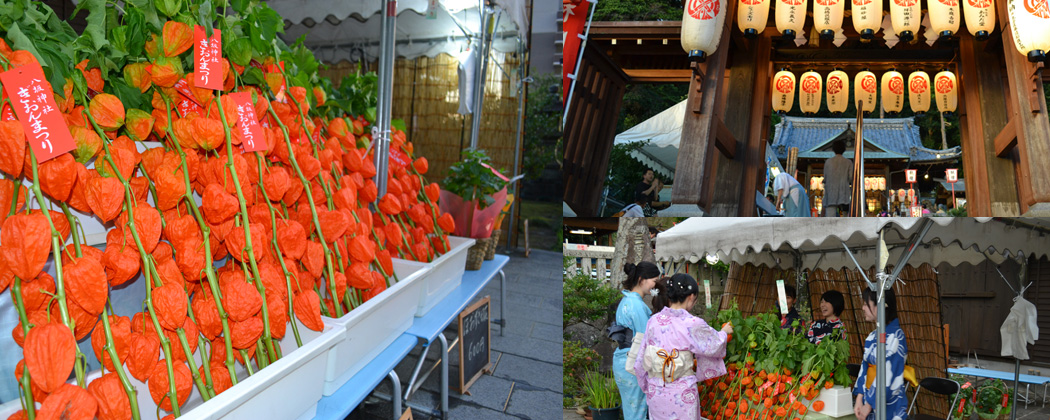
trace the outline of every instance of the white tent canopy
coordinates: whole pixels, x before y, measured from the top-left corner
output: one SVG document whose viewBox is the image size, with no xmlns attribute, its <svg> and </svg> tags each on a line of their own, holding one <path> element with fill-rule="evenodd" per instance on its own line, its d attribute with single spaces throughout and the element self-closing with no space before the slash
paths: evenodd
<svg viewBox="0 0 1050 420">
<path fill-rule="evenodd" d="M 879 231 L 886 227 L 886 242 L 890 249 L 890 263 L 898 261 L 909 238 L 919 230 L 921 218 L 818 218 L 790 221 L 756 218 L 691 218 L 662 233 L 657 237 L 656 258 L 663 261 L 684 261 L 696 262 L 712 253 L 724 261 L 787 268 L 795 267 L 794 255 L 801 254 L 801 268 L 818 269 L 856 268 L 842 245 L 843 240 L 855 254 L 860 266 L 869 267 L 875 266 Z M 1038 257 L 1050 254 L 1050 221 L 1034 219 L 930 218 L 934 223 L 909 261 L 915 265 L 928 262 L 934 265 L 944 262 L 954 266 L 964 263 L 977 264 L 988 259 L 998 264 L 1011 257 L 1032 255 Z"/>
<path fill-rule="evenodd" d="M 330 62 L 366 60 L 375 60 L 379 55 L 380 27 L 385 0 L 273 0 L 266 3 L 286 19 L 285 41 L 290 43 L 304 35 L 305 45 L 314 50 L 322 60 Z M 467 37 L 478 37 L 481 26 L 480 2 L 468 0 L 439 0 L 434 19 L 427 19 L 428 0 L 398 0 L 397 5 L 397 39 L 399 43 L 395 51 L 398 56 L 410 59 L 422 56 L 432 57 L 442 53 L 458 56 L 468 43 Z M 492 49 L 504 53 L 517 51 L 519 42 L 524 43 L 527 38 L 528 22 L 524 0 L 496 0 L 493 16 L 499 16 L 499 25 L 494 32 Z"/>
</svg>

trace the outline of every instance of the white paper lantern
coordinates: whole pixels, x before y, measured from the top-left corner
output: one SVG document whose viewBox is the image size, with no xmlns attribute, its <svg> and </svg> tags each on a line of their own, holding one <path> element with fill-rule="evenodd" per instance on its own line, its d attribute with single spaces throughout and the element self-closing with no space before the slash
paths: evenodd
<svg viewBox="0 0 1050 420">
<path fill-rule="evenodd" d="M 942 37 L 950 37 L 957 33 L 961 22 L 961 17 L 959 7 L 958 0 L 927 0 L 928 10 L 928 14 L 930 21 L 930 30 Z"/>
<path fill-rule="evenodd" d="M 681 41 L 683 48 L 694 61 L 702 61 L 709 55 L 713 54 L 719 43 L 726 12 L 726 0 L 686 0 L 686 5 L 683 12 Z"/>
<path fill-rule="evenodd" d="M 895 70 L 891 70 L 883 74 L 881 81 L 882 107 L 887 112 L 899 112 L 903 109 L 904 91 L 904 79 L 902 74 Z"/>
<path fill-rule="evenodd" d="M 854 97 L 856 101 L 863 101 L 861 109 L 865 112 L 873 112 L 875 109 L 875 105 L 877 97 L 878 82 L 875 73 L 865 70 L 858 73 L 854 78 Z"/>
<path fill-rule="evenodd" d="M 920 28 L 920 24 L 922 19 L 920 0 L 889 0 L 890 6 L 891 21 L 893 29 L 902 42 L 909 42 L 914 39 L 915 35 Z"/>
<path fill-rule="evenodd" d="M 1031 62 L 1044 61 L 1047 50 L 1050 51 L 1050 5 L 1047 0 L 1008 0 L 1007 10 L 1009 14 L 1014 43 L 1018 51 L 1027 56 Z"/>
<path fill-rule="evenodd" d="M 822 83 L 821 76 L 813 70 L 809 70 L 802 75 L 799 82 L 799 96 L 800 108 L 803 112 L 811 114 L 819 111 L 821 105 L 822 91 Z"/>
<path fill-rule="evenodd" d="M 958 82 L 956 76 L 950 71 L 945 70 L 936 74 L 933 83 L 937 107 L 939 111 L 943 113 L 948 112 L 955 112 L 958 100 Z"/>
<path fill-rule="evenodd" d="M 770 6 L 770 0 L 739 0 L 737 12 L 737 23 L 746 38 L 754 38 L 766 28 Z"/>
<path fill-rule="evenodd" d="M 882 0 L 851 0 L 851 5 L 852 19 L 855 30 L 860 34 L 862 41 L 868 41 L 874 38 L 876 32 L 880 29 L 883 17 L 883 9 Z"/>
<path fill-rule="evenodd" d="M 808 9 L 807 0 L 776 0 L 775 18 L 777 30 L 786 38 L 794 38 L 803 32 L 803 28 L 805 23 Z"/>
<path fill-rule="evenodd" d="M 911 73 L 908 78 L 908 96 L 910 106 L 913 112 L 924 113 L 928 111 L 930 107 L 931 98 L 930 87 L 930 79 L 926 72 L 920 70 Z"/>
<path fill-rule="evenodd" d="M 995 0 L 960 0 L 962 3 L 962 7 L 966 25 L 969 31 L 977 40 L 982 41 L 987 39 L 996 26 L 995 7 Z"/>
<path fill-rule="evenodd" d="M 845 2 L 849 0 L 814 0 L 813 12 L 814 22 L 814 27 L 820 34 L 821 39 L 829 40 L 834 39 L 835 32 L 841 30 L 843 21 Z"/>
<path fill-rule="evenodd" d="M 796 83 L 796 79 L 793 73 L 787 69 L 783 69 L 774 75 L 772 97 L 772 106 L 774 111 L 779 112 L 789 112 L 793 106 Z"/>
<path fill-rule="evenodd" d="M 849 77 L 844 71 L 837 69 L 828 74 L 827 78 L 825 91 L 827 96 L 827 106 L 830 112 L 841 113 L 847 109 L 849 100 Z"/>
</svg>

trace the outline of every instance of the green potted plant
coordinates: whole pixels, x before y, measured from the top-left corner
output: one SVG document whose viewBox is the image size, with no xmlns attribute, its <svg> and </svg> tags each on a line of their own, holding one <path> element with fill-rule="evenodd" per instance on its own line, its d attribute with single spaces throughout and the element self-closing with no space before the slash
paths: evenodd
<svg viewBox="0 0 1050 420">
<path fill-rule="evenodd" d="M 593 420 L 619 420 L 621 415 L 621 405 L 620 396 L 615 381 L 611 373 L 605 374 L 598 373 L 597 371 L 590 371 L 585 376 L 583 382 L 584 393 L 592 415 Z"/>
<path fill-rule="evenodd" d="M 451 213 L 456 221 L 455 235 L 473 238 L 478 241 L 468 250 L 467 270 L 478 270 L 492 239 L 490 238 L 497 219 L 506 201 L 506 190 L 507 180 L 490 166 L 490 159 L 484 150 L 468 149 L 462 152 L 462 159 L 450 167 L 445 179 L 441 199 L 439 203 L 443 211 Z"/>
<path fill-rule="evenodd" d="M 958 401 L 952 413 L 950 413 L 953 420 L 969 420 L 972 416 L 975 410 L 974 403 L 974 397 L 976 394 L 976 390 L 970 382 L 968 382 L 964 376 L 957 374 L 951 374 L 949 378 L 963 385 L 963 388 L 958 396 Z M 951 394 L 947 399 L 949 403 L 956 400 L 956 394 Z"/>
<path fill-rule="evenodd" d="M 1009 418 L 1009 414 L 1012 408 L 1012 402 L 1010 398 L 1010 389 L 1006 387 L 1003 381 L 995 379 L 984 382 L 977 390 L 977 395 L 975 405 L 975 409 L 979 417 L 986 420 L 997 419 L 1004 419 Z"/>
</svg>

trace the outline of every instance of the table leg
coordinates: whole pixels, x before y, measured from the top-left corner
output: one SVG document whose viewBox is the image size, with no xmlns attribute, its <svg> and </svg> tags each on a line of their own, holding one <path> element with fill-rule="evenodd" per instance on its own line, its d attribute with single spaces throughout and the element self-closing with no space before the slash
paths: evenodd
<svg viewBox="0 0 1050 420">
<path fill-rule="evenodd" d="M 503 270 L 499 270 L 500 280 L 500 289 L 501 294 L 500 309 L 500 336 L 504 336 L 504 328 L 506 324 L 506 320 L 504 310 L 506 302 L 505 289 L 505 274 Z"/>
<path fill-rule="evenodd" d="M 392 419 L 399 419 L 402 414 L 401 386 L 399 378 L 395 371 L 391 370 L 388 375 L 388 376 L 391 381 L 392 390 L 393 396 L 392 394 L 393 415 Z"/>
<path fill-rule="evenodd" d="M 412 375 L 409 382 L 404 395 L 404 401 L 407 403 L 408 398 L 415 392 L 414 386 L 423 365 L 425 361 L 430 348 L 430 343 L 426 343 L 423 347 L 420 358 L 415 367 Z"/>
<path fill-rule="evenodd" d="M 441 345 L 441 410 L 442 418 L 446 420 L 448 419 L 449 374 L 448 369 L 448 363 L 447 359 L 448 355 L 448 344 L 443 332 L 438 334 Z"/>
</svg>

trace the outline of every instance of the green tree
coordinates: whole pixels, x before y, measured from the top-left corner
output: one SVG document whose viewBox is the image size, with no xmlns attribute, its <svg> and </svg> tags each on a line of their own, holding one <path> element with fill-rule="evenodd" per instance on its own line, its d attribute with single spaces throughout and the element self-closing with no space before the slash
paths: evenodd
<svg viewBox="0 0 1050 420">
<path fill-rule="evenodd" d="M 528 87 L 529 92 L 526 104 L 525 132 L 523 142 L 523 149 L 528 152 L 522 155 L 522 171 L 528 179 L 538 179 L 545 167 L 552 163 L 556 162 L 560 164 L 561 156 L 558 151 L 562 150 L 562 133 L 559 127 L 562 114 L 562 91 L 560 75 L 553 73 L 537 76 Z"/>
<path fill-rule="evenodd" d="M 681 20 L 683 11 L 681 0 L 600 0 L 594 12 L 594 20 L 599 21 L 646 21 L 669 20 Z"/>
</svg>

